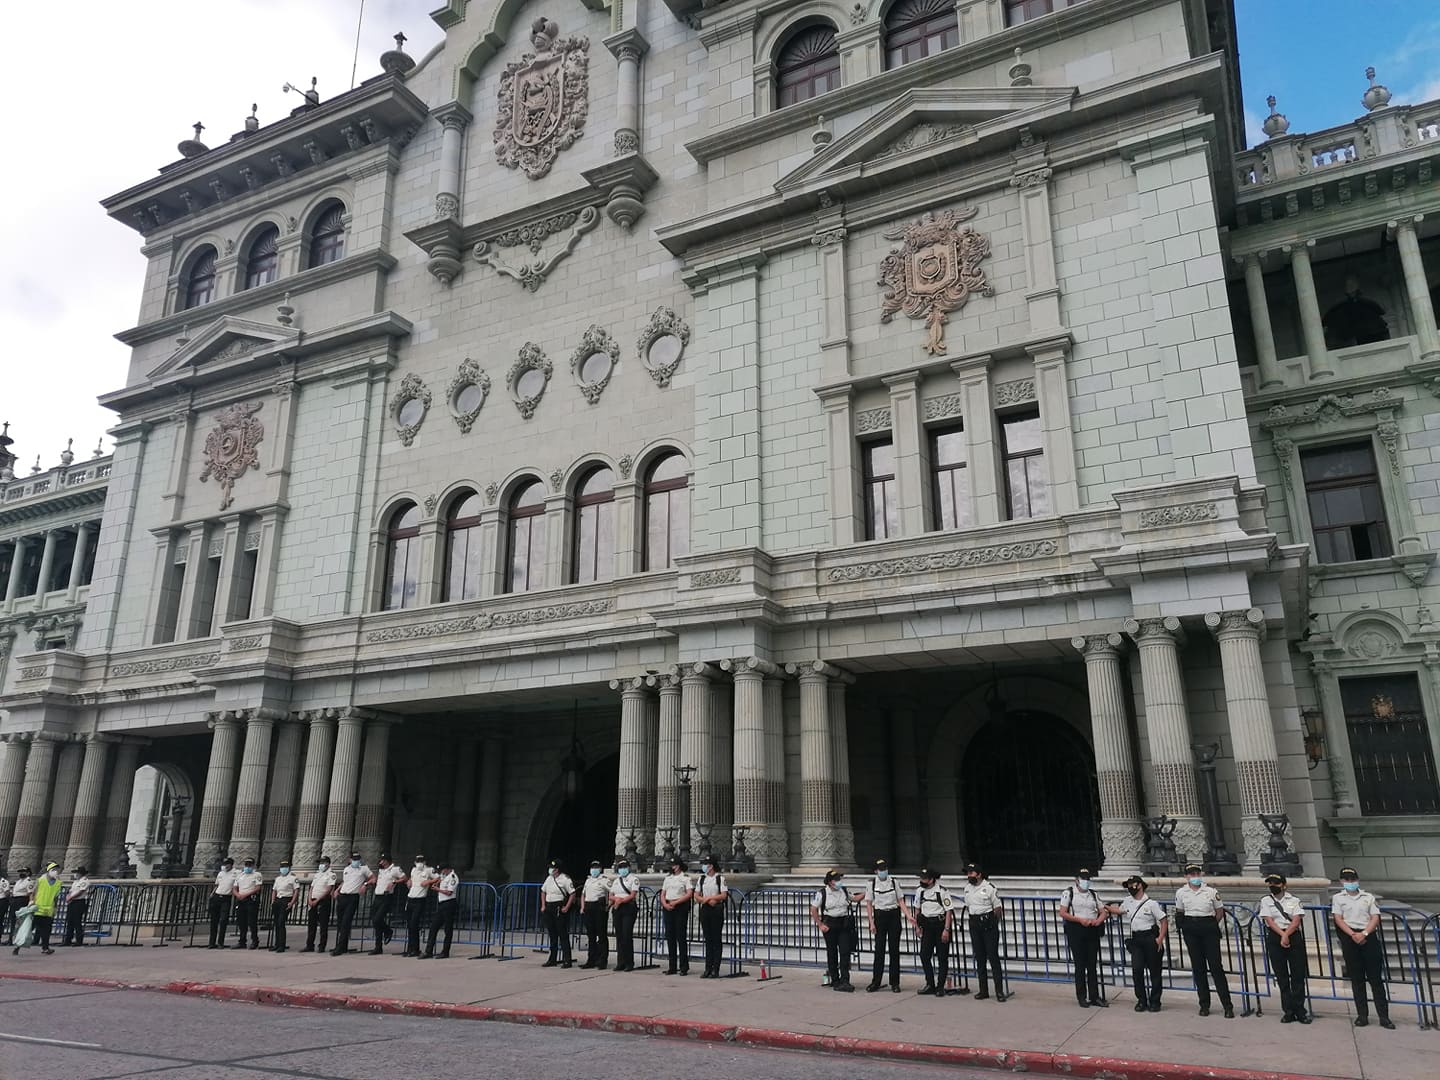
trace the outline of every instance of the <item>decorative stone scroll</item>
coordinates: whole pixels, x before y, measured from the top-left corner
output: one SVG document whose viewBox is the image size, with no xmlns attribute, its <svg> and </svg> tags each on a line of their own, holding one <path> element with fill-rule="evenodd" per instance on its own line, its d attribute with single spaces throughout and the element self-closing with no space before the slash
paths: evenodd
<svg viewBox="0 0 1440 1080">
<path fill-rule="evenodd" d="M 470 358 L 465 358 L 460 364 L 456 373 L 447 386 L 446 395 L 452 417 L 461 432 L 468 435 L 488 397 L 491 387 L 491 377 Z"/>
<path fill-rule="evenodd" d="M 1173 506 L 1143 509 L 1138 514 L 1139 528 L 1146 529 L 1183 525 L 1215 520 L 1220 517 L 1220 507 L 1214 503 L 1194 503 Z"/>
<path fill-rule="evenodd" d="M 392 417 L 403 446 L 410 446 L 424 421 L 432 402 L 432 394 L 423 381 L 414 372 L 403 377 L 391 408 Z"/>
<path fill-rule="evenodd" d="M 592 324 L 586 331 L 570 360 L 571 372 L 586 401 L 592 405 L 598 402 L 613 374 L 620 355 L 619 345 L 603 328 Z"/>
<path fill-rule="evenodd" d="M 522 417 L 527 420 L 533 418 L 536 409 L 546 390 L 553 371 L 553 365 L 540 347 L 532 342 L 527 342 L 521 349 L 518 357 L 507 373 L 506 382 L 514 402 Z"/>
<path fill-rule="evenodd" d="M 637 349 L 641 362 L 659 387 L 668 387 L 671 379 L 679 367 L 691 334 L 689 326 L 674 310 L 662 306 L 653 313 L 649 323 L 638 339 Z"/>
<path fill-rule="evenodd" d="M 850 582 L 946 570 L 1026 561 L 1058 554 L 1059 544 L 1049 539 L 1008 544 L 968 548 L 834 567 L 826 571 L 830 582 Z"/>
<path fill-rule="evenodd" d="M 371 643 L 423 639 L 497 628 L 501 629 L 547 623 L 609 612 L 613 608 L 614 600 L 606 598 L 509 611 L 490 612 L 432 623 L 424 623 L 378 629 L 366 634 L 366 642 Z"/>
<path fill-rule="evenodd" d="M 709 588 L 739 583 L 742 574 L 738 568 L 725 568 L 723 569 L 709 570 L 696 572 L 690 575 L 690 585 L 695 588 Z"/>
<path fill-rule="evenodd" d="M 172 657 L 128 663 L 115 664 L 109 670 L 110 677 L 116 678 L 181 670 L 192 670 L 213 666 L 219 659 L 218 652 L 191 656 Z"/>
<path fill-rule="evenodd" d="M 599 223 L 600 213 L 593 205 L 576 212 L 556 216 L 502 233 L 492 241 L 483 240 L 474 245 L 473 254 L 476 261 L 518 282 L 528 291 L 536 292 L 558 265 L 572 254 L 584 236 Z M 540 257 L 516 267 L 509 265 L 496 254 L 494 247 L 512 247 L 524 245 L 537 254 L 545 239 L 568 227 L 569 236 L 561 247 L 547 258 Z"/>
<path fill-rule="evenodd" d="M 940 420 L 962 415 L 964 407 L 963 393 L 951 393 L 937 398 L 925 399 L 922 405 L 922 416 L 925 421 Z"/>
<path fill-rule="evenodd" d="M 879 284 L 884 287 L 881 314 L 881 324 L 889 323 L 896 312 L 903 312 L 912 319 L 925 319 L 928 332 L 923 351 L 932 356 L 946 353 L 944 330 L 950 312 L 961 309 L 975 293 L 989 297 L 995 294 L 979 264 L 992 253 L 989 239 L 961 223 L 974 217 L 978 211 L 974 207 L 927 214 L 917 221 L 884 235 L 886 239 L 902 242 L 882 260 Z"/>
<path fill-rule="evenodd" d="M 531 180 L 543 178 L 549 173 L 559 153 L 573 145 L 582 136 L 588 113 L 588 38 L 580 35 L 561 37 L 559 27 L 554 21 L 541 16 L 531 26 L 531 42 L 534 49 L 506 66 L 500 81 L 494 142 L 497 161 L 504 167 L 523 170 Z"/>
<path fill-rule="evenodd" d="M 997 408 L 1026 403 L 1036 400 L 1037 396 L 1035 380 L 1031 377 L 997 384 L 994 389 L 994 403 Z"/>
<path fill-rule="evenodd" d="M 213 477 L 221 487 L 223 497 L 218 508 L 223 511 L 233 504 L 233 485 L 248 469 L 259 469 L 258 447 L 264 436 L 264 427 L 255 415 L 262 407 L 257 403 L 237 403 L 224 409 L 217 415 L 215 428 L 207 435 L 203 451 L 205 465 L 198 478 L 203 482 Z"/>
<path fill-rule="evenodd" d="M 890 408 L 877 408 L 858 412 L 855 416 L 855 430 L 857 434 L 863 434 L 875 431 L 886 430 L 892 427 L 892 414 Z"/>
</svg>

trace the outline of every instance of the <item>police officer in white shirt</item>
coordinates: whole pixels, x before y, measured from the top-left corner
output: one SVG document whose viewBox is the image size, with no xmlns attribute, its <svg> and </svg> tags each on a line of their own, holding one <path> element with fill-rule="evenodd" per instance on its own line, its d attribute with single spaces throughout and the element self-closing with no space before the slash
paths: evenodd
<svg viewBox="0 0 1440 1080">
<path fill-rule="evenodd" d="M 292 872 L 289 860 L 285 859 L 281 863 L 272 888 L 272 940 L 269 950 L 279 953 L 287 951 L 287 920 L 295 899 L 300 880 Z"/>
<path fill-rule="evenodd" d="M 225 947 L 224 941 L 228 927 L 235 880 L 234 859 L 227 857 L 223 861 L 215 879 L 215 887 L 209 901 L 209 913 L 210 934 L 207 949 L 221 949 Z"/>
<path fill-rule="evenodd" d="M 320 855 L 316 873 L 312 875 L 308 900 L 307 932 L 306 945 L 301 951 L 307 953 L 316 951 L 318 934 L 318 951 L 326 951 L 335 891 L 338 884 L 338 877 L 330 867 L 330 858 L 326 855 Z"/>
<path fill-rule="evenodd" d="M 919 995 L 933 995 L 944 998 L 947 993 L 949 946 L 953 930 L 953 898 L 947 889 L 940 885 L 937 874 L 927 867 L 919 871 L 919 885 L 914 896 L 913 913 L 910 918 L 911 926 L 920 934 L 920 957 L 926 984 L 918 991 Z M 935 967 L 938 958 L 938 973 Z"/>
<path fill-rule="evenodd" d="M 342 870 L 336 908 L 337 925 L 335 947 L 330 954 L 339 957 L 349 951 L 350 934 L 360 901 L 367 886 L 374 883 L 376 877 L 358 852 L 351 852 L 349 863 Z"/>
<path fill-rule="evenodd" d="M 10 906 L 12 887 L 8 877 L 0 872 L 0 936 L 5 933 L 10 921 L 7 917 L 10 912 Z"/>
<path fill-rule="evenodd" d="M 994 978 L 997 1002 L 1005 1002 L 1009 996 L 1005 990 L 1003 965 L 1000 946 L 1003 904 L 995 887 L 975 864 L 971 862 L 965 869 L 967 879 L 963 901 L 967 914 L 973 954 L 979 987 L 974 997 L 976 1001 L 988 999 L 987 967 Z"/>
<path fill-rule="evenodd" d="M 851 954 L 854 950 L 856 938 L 853 917 L 850 912 L 850 903 L 862 901 L 864 893 L 850 894 L 843 885 L 843 871 L 837 868 L 826 872 L 823 886 L 813 897 L 810 909 L 812 922 L 821 933 L 825 942 L 827 955 L 827 976 L 831 989 L 840 992 L 853 992 L 854 988 L 850 981 Z"/>
<path fill-rule="evenodd" d="M 419 958 L 421 954 L 421 926 L 432 884 L 438 880 L 438 874 L 427 865 L 423 854 L 417 854 L 408 877 L 409 884 L 406 909 L 407 941 L 403 956 Z"/>
<path fill-rule="evenodd" d="M 900 993 L 900 977 L 899 954 L 901 918 L 914 922 L 904 897 L 897 884 L 891 877 L 886 859 L 877 859 L 874 865 L 874 873 L 866 884 L 865 901 L 869 927 L 874 949 L 872 979 L 865 990 L 872 993 L 881 990 L 887 952 L 890 960 L 890 987 L 893 992 Z"/>
<path fill-rule="evenodd" d="M 616 866 L 616 877 L 610 888 L 609 902 L 613 913 L 616 938 L 616 972 L 634 972 L 634 927 L 638 911 L 639 884 L 634 881 L 628 860 L 620 859 Z"/>
<path fill-rule="evenodd" d="M 1107 905 L 1110 912 L 1121 916 L 1127 937 L 1125 946 L 1131 955 L 1132 977 L 1136 1012 L 1159 1012 L 1161 1008 L 1162 950 L 1168 928 L 1168 919 L 1162 906 L 1146 895 L 1146 883 L 1138 874 L 1121 883 L 1131 896 L 1120 904 Z"/>
<path fill-rule="evenodd" d="M 597 860 L 590 863 L 588 875 L 582 886 L 580 911 L 587 938 L 587 960 L 579 966 L 583 969 L 607 970 L 608 966 L 609 943 L 608 932 L 609 907 L 608 903 L 609 883 L 604 878 L 602 864 Z"/>
<path fill-rule="evenodd" d="M 243 861 L 243 869 L 236 875 L 233 892 L 238 928 L 237 948 L 244 948 L 248 931 L 251 949 L 258 949 L 258 922 L 263 876 L 256 867 L 254 857 L 246 857 Z"/>
<path fill-rule="evenodd" d="M 677 856 L 671 860 L 670 872 L 663 880 L 661 890 L 662 915 L 667 946 L 669 965 L 664 974 L 688 976 L 688 920 L 694 893 L 693 885 L 686 869 L 686 863 Z"/>
<path fill-rule="evenodd" d="M 1225 910 L 1216 890 L 1204 883 L 1200 864 L 1192 863 L 1184 867 L 1189 881 L 1176 892 L 1176 917 L 1186 948 L 1190 955 L 1192 976 L 1199 999 L 1199 1016 L 1208 1016 L 1210 1011 L 1210 989 L 1206 971 L 1210 972 L 1226 1019 L 1235 1018 L 1221 954 L 1221 927 Z"/>
<path fill-rule="evenodd" d="M 1395 1026 L 1389 1017 L 1388 997 L 1384 980 L 1384 954 L 1378 930 L 1381 914 L 1379 906 L 1374 896 L 1360 887 L 1357 870 L 1347 866 L 1340 871 L 1342 890 L 1332 899 L 1332 918 L 1337 929 L 1347 972 L 1350 978 L 1357 1016 L 1353 1024 L 1357 1027 L 1368 1026 L 1367 982 L 1372 993 L 1380 1027 L 1393 1030 Z"/>
<path fill-rule="evenodd" d="M 1099 957 L 1105 922 L 1111 914 L 1092 889 L 1091 870 L 1082 868 L 1078 871 L 1074 882 L 1060 894 L 1058 908 L 1075 968 L 1075 986 L 1078 1003 L 1081 1008 L 1108 1006 L 1099 976 Z"/>
<path fill-rule="evenodd" d="M 550 949 L 548 960 L 541 966 L 548 967 L 561 966 L 568 969 L 573 965 L 569 923 L 569 916 L 574 900 L 574 886 L 558 860 L 551 860 L 546 878 L 542 884 L 540 900 L 542 920 L 548 933 Z"/>
<path fill-rule="evenodd" d="M 1281 1022 L 1309 1024 L 1311 1019 L 1306 1006 L 1306 987 L 1308 968 L 1303 927 L 1304 909 L 1302 902 L 1288 892 L 1286 876 L 1272 872 L 1264 879 L 1269 891 L 1259 904 L 1259 915 L 1265 928 L 1266 953 L 1279 990 L 1283 1012 Z"/>
<path fill-rule="evenodd" d="M 61 945 L 83 946 L 84 923 L 88 908 L 91 885 L 86 866 L 80 866 L 75 869 L 76 876 L 68 887 L 65 914 L 65 935 Z"/>
<path fill-rule="evenodd" d="M 456 900 L 459 886 L 459 878 L 450 863 L 440 863 L 439 875 L 433 886 L 437 901 L 435 916 L 430 927 L 427 947 L 422 959 L 436 958 L 435 947 L 439 931 L 444 930 L 444 945 L 437 958 L 449 959 L 458 907 Z"/>
<path fill-rule="evenodd" d="M 719 873 L 713 856 L 707 855 L 702 861 L 702 873 L 695 883 L 695 901 L 698 906 L 698 918 L 704 942 L 705 960 L 705 971 L 701 979 L 719 979 L 723 956 L 723 928 L 729 893 L 723 875 Z"/>
<path fill-rule="evenodd" d="M 372 927 L 374 934 L 374 943 L 370 955 L 379 955 L 383 953 L 383 947 L 390 942 L 393 936 L 391 917 L 395 901 L 398 895 L 396 887 L 407 880 L 405 872 L 391 860 L 387 854 L 381 854 L 378 861 L 378 869 L 374 879 L 374 895 L 372 911 Z"/>
</svg>

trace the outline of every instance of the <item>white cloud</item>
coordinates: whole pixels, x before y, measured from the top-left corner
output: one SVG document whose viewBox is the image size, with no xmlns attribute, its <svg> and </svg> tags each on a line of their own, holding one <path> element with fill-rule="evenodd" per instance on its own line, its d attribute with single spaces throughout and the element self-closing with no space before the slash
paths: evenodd
<svg viewBox="0 0 1440 1080">
<path fill-rule="evenodd" d="M 1244 111 L 1244 119 L 1247 147 L 1254 148 L 1267 139 L 1262 127 L 1263 117 L 1247 107 Z"/>
</svg>

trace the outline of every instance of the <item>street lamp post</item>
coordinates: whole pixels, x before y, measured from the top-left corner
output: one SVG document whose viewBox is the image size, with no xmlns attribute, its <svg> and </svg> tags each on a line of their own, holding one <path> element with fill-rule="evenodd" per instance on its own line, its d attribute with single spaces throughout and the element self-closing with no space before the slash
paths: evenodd
<svg viewBox="0 0 1440 1080">
<path fill-rule="evenodd" d="M 690 839 L 691 825 L 691 783 L 697 768 L 692 765 L 674 766 L 674 772 L 681 786 L 680 828 L 678 856 L 685 864 L 688 871 L 691 860 Z"/>
</svg>

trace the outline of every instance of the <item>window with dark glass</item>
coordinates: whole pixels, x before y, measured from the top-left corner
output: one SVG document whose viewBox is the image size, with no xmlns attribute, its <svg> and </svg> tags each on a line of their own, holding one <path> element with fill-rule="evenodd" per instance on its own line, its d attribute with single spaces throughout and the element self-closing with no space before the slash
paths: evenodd
<svg viewBox="0 0 1440 1080">
<path fill-rule="evenodd" d="M 215 299 L 216 291 L 216 254 L 213 248 L 206 248 L 194 258 L 187 273 L 185 283 L 185 300 L 184 307 L 188 309 L 207 304 Z"/>
<path fill-rule="evenodd" d="M 959 44 L 958 18 L 953 0 L 899 0 L 888 9 L 885 19 L 886 68 L 895 68 L 936 53 Z"/>
<path fill-rule="evenodd" d="M 245 620 L 251 618 L 253 603 L 253 596 L 258 563 L 258 550 L 247 550 L 240 553 L 234 594 L 232 598 L 229 616 L 230 620 Z"/>
<path fill-rule="evenodd" d="M 246 264 L 244 289 L 248 289 L 275 281 L 278 275 L 278 252 L 279 234 L 278 229 L 272 226 L 262 231 L 255 239 L 250 248 Z"/>
<path fill-rule="evenodd" d="M 971 501 L 965 435 L 961 425 L 933 430 L 930 435 L 930 445 L 933 480 L 933 528 L 939 530 L 961 528 L 971 525 Z"/>
<path fill-rule="evenodd" d="M 1359 805 L 1363 815 L 1435 814 L 1440 811 L 1440 791 L 1426 716 L 1417 676 L 1413 673 L 1397 673 L 1378 676 L 1340 679 L 1340 686 Z"/>
<path fill-rule="evenodd" d="M 893 442 L 887 439 L 862 443 L 862 471 L 864 486 L 865 538 L 869 540 L 890 538 L 899 535 L 898 508 L 896 500 Z"/>
<path fill-rule="evenodd" d="M 44 545 L 43 537 L 33 536 L 26 545 L 18 566 L 19 584 L 16 596 L 23 597 L 34 595 L 38 592 Z"/>
<path fill-rule="evenodd" d="M 606 580 L 614 575 L 614 482 L 611 470 L 603 466 L 588 472 L 577 487 L 574 556 L 572 579 L 574 583 L 589 583 Z"/>
<path fill-rule="evenodd" d="M 506 582 L 506 592 L 523 592 L 541 588 L 544 584 L 546 540 L 545 529 L 545 496 L 543 486 L 537 479 L 525 484 L 515 492 L 508 505 L 508 540 Z"/>
<path fill-rule="evenodd" d="M 447 516 L 446 525 L 446 559 L 442 598 L 446 602 L 476 599 L 479 595 L 481 571 L 480 558 L 480 515 L 482 506 L 480 496 L 473 492 L 455 499 Z"/>
<path fill-rule="evenodd" d="M 57 534 L 57 539 L 50 569 L 49 579 L 44 585 L 43 592 L 52 592 L 67 589 L 77 540 L 76 532 L 61 532 Z"/>
<path fill-rule="evenodd" d="M 197 581 L 193 615 L 187 637 L 192 638 L 209 637 L 214 631 L 216 606 L 219 590 L 222 558 L 218 554 L 205 559 L 201 566 L 201 576 Z"/>
<path fill-rule="evenodd" d="M 394 511 L 387 533 L 386 564 L 382 604 L 385 611 L 414 607 L 418 601 L 420 573 L 420 508 L 414 504 L 408 504 Z"/>
<path fill-rule="evenodd" d="M 1042 433 L 1038 411 L 1001 417 L 1002 451 L 1005 465 L 1008 513 L 1009 519 L 1020 519 L 1043 515 L 1050 512 L 1048 481 L 1044 467 Z"/>
<path fill-rule="evenodd" d="M 345 207 L 339 203 L 334 203 L 322 212 L 316 223 L 311 237 L 308 266 L 315 267 L 336 261 L 343 257 L 345 249 L 345 225 L 344 221 Z"/>
<path fill-rule="evenodd" d="M 837 88 L 841 85 L 841 65 L 834 27 L 823 24 L 800 29 L 787 42 L 776 56 L 776 106 L 781 108 L 804 101 Z"/>
<path fill-rule="evenodd" d="M 174 562 L 172 548 L 172 560 L 167 565 L 161 587 L 154 643 L 167 643 L 175 641 L 180 612 L 180 604 L 186 571 L 186 564 Z"/>
<path fill-rule="evenodd" d="M 1345 562 L 1388 557 L 1392 552 L 1373 448 L 1368 441 L 1306 450 L 1301 453 L 1302 471 L 1317 560 L 1322 563 Z"/>
<path fill-rule="evenodd" d="M 673 452 L 657 460 L 647 474 L 644 488 L 646 537 L 643 565 L 645 570 L 658 570 L 673 567 L 675 559 L 689 553 L 689 534 L 688 470 L 684 456 Z"/>
<path fill-rule="evenodd" d="M 1014 25 L 1050 14 L 1081 2 L 1081 0 L 1006 0 L 1007 25 Z"/>
</svg>

